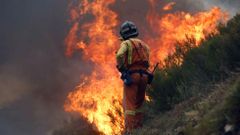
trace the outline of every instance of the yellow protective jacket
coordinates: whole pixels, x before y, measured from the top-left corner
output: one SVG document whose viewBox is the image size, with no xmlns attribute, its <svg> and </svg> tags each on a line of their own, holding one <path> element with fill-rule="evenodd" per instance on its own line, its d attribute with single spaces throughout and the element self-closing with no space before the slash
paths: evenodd
<svg viewBox="0 0 240 135">
<path fill-rule="evenodd" d="M 122 42 L 120 48 L 117 52 L 116 57 L 118 67 L 121 68 L 127 69 L 134 65 L 139 65 L 146 66 L 149 64 L 149 49 L 148 45 L 139 39 L 135 38 L 131 38 Z M 147 68 L 149 67 L 145 67 Z"/>
</svg>

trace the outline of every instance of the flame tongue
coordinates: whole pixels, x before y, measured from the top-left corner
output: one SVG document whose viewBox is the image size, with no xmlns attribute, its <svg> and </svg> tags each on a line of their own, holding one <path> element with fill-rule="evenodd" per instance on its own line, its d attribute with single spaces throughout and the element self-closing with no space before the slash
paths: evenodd
<svg viewBox="0 0 240 135">
<path fill-rule="evenodd" d="M 118 37 L 113 33 L 118 22 L 116 13 L 109 9 L 110 5 L 115 3 L 115 0 L 110 0 L 106 1 L 100 0 L 92 0 L 90 3 L 89 0 L 79 0 L 79 3 L 73 3 L 70 7 L 70 13 L 71 17 L 70 20 L 72 26 L 65 41 L 67 46 L 66 53 L 67 56 L 71 56 L 75 50 L 82 50 L 84 60 L 94 62 L 93 73 L 89 76 L 83 76 L 83 81 L 73 92 L 69 93 L 66 104 L 64 106 L 65 110 L 71 112 L 77 112 L 95 126 L 95 129 L 107 135 L 120 134 L 123 130 L 122 90 L 122 83 L 116 70 L 115 69 L 115 54 L 114 54 L 118 47 Z M 152 52 L 152 57 L 151 61 L 156 62 L 161 61 L 174 51 L 175 41 L 184 41 L 187 34 L 195 39 L 197 44 L 199 44 L 201 40 L 205 39 L 206 35 L 212 33 L 216 33 L 217 22 L 223 18 L 225 14 L 221 12 L 219 8 L 214 8 L 208 12 L 202 12 L 195 15 L 191 15 L 187 13 L 181 12 L 173 14 L 167 14 L 161 17 L 158 14 L 154 9 L 155 0 L 149 0 L 151 3 L 151 9 L 147 17 L 147 20 L 152 27 L 153 25 L 151 32 L 155 34 L 157 38 L 145 37 L 145 41 L 151 46 Z M 93 15 L 94 19 L 93 21 L 85 23 L 79 23 L 85 15 L 89 15 L 89 14 Z M 145 33 L 144 35 L 151 35 Z"/>
<path fill-rule="evenodd" d="M 69 102 L 70 103 L 65 105 L 65 109 L 68 111 L 73 111 L 80 112 L 83 117 L 87 118 L 88 121 L 96 126 L 97 130 L 103 132 L 103 133 L 108 135 L 120 133 L 122 129 L 123 125 L 121 124 L 123 123 L 120 112 L 121 113 L 122 112 L 120 99 L 121 99 L 121 95 L 119 91 L 117 90 L 121 90 L 121 86 L 118 78 L 116 77 L 111 78 L 109 77 L 104 77 L 107 79 L 102 79 L 100 80 L 96 78 L 97 73 L 93 73 L 86 81 L 90 81 L 86 84 L 83 84 L 80 86 L 76 88 L 76 90 L 68 95 Z"/>
<path fill-rule="evenodd" d="M 209 34 L 218 34 L 217 27 L 219 23 L 224 23 L 228 20 L 228 16 L 226 12 L 222 12 L 219 7 L 213 7 L 210 11 L 206 12 L 200 12 L 193 15 L 190 14 L 185 12 L 178 12 L 171 14 L 166 14 L 162 16 L 159 16 L 154 9 L 154 7 L 151 8 L 153 8 L 148 14 L 147 18 L 150 25 L 156 37 L 154 38 L 149 37 L 145 37 L 145 39 L 150 45 L 154 45 L 155 46 L 151 46 L 152 52 L 153 50 L 152 57 L 154 62 L 161 61 L 162 61 L 170 54 L 174 53 L 175 49 L 176 41 L 179 42 L 183 42 L 188 38 L 193 38 L 195 41 L 195 45 L 199 45 L 201 41 L 205 39 Z"/>
<path fill-rule="evenodd" d="M 118 38 L 114 33 L 114 28 L 117 24 L 116 15 L 115 13 L 108 9 L 108 6 L 114 2 L 114 0 L 102 1 L 97 1 L 89 2 L 85 0 L 79 3 L 83 6 L 80 10 L 75 7 L 72 7 L 71 12 L 71 18 L 76 20 L 76 21 L 72 20 L 74 24 L 72 28 L 69 33 L 68 37 L 66 38 L 67 50 L 66 54 L 71 55 L 75 49 L 79 49 L 83 50 L 83 56 L 86 61 L 91 61 L 95 64 L 94 69 L 91 75 L 85 78 L 83 82 L 72 92 L 68 96 L 68 101 L 65 105 L 65 111 L 74 111 L 78 112 L 91 123 L 95 126 L 97 130 L 103 133 L 108 135 L 121 133 L 123 127 L 122 108 L 121 104 L 122 94 L 122 84 L 115 69 L 115 60 L 114 53 L 117 47 L 118 42 Z M 83 17 L 83 14 L 91 13 L 94 17 L 94 21 L 83 25 L 81 27 L 77 21 L 77 17 Z M 80 33 L 81 37 L 76 37 Z M 88 41 L 86 42 L 86 38 Z"/>
<path fill-rule="evenodd" d="M 163 7 L 163 10 L 168 11 L 166 10 L 171 10 L 176 3 L 175 2 L 171 2 L 169 3 Z"/>
</svg>

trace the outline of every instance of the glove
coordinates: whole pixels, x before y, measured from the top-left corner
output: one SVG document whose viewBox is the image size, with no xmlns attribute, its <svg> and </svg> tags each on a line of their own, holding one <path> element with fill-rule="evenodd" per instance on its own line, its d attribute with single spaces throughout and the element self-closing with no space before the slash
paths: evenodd
<svg viewBox="0 0 240 135">
<path fill-rule="evenodd" d="M 122 73 L 123 72 L 126 70 L 123 65 L 122 67 L 121 65 L 121 68 L 118 64 L 116 67 L 118 70 L 118 71 Z"/>
</svg>

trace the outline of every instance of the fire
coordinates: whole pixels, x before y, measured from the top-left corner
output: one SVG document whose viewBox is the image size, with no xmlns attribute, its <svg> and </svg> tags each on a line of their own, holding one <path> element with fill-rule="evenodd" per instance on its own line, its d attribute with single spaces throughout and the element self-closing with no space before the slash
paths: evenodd
<svg viewBox="0 0 240 135">
<path fill-rule="evenodd" d="M 115 0 L 110 0 L 106 1 L 100 0 L 80 0 L 78 1 L 73 1 L 70 5 L 70 22 L 72 26 L 66 39 L 66 55 L 71 56 L 76 50 L 81 51 L 83 60 L 93 62 L 93 71 L 89 76 L 85 75 L 82 75 L 83 79 L 81 83 L 77 86 L 73 92 L 69 93 L 66 103 L 64 106 L 65 110 L 69 112 L 78 112 L 82 117 L 87 119 L 89 123 L 93 125 L 95 129 L 106 135 L 117 135 L 122 133 L 124 127 L 123 122 L 122 95 L 122 82 L 119 78 L 119 74 L 115 68 L 115 53 L 119 46 L 118 36 L 116 34 L 116 29 L 118 26 L 117 14 L 108 7 L 115 3 Z M 162 17 L 154 8 L 155 2 L 154 0 L 150 0 L 151 8 L 146 18 L 152 29 L 149 31 L 156 37 L 144 37 L 145 41 L 149 44 L 152 50 L 152 61 L 155 62 L 163 61 L 169 54 L 173 53 L 176 41 L 183 41 L 186 39 L 186 35 L 194 38 L 198 44 L 205 39 L 208 34 L 213 33 L 217 33 L 216 27 L 218 22 L 226 18 L 226 14 L 216 7 L 207 12 L 201 12 L 193 15 L 185 12 L 178 12 L 171 14 L 166 14 Z M 85 17 L 91 15 L 93 19 L 90 21 L 86 21 Z M 141 35 L 151 35 L 146 33 Z M 147 96 L 146 98 L 150 100 Z"/>
<path fill-rule="evenodd" d="M 78 112 L 91 123 L 94 125 L 97 130 L 103 133 L 108 135 L 121 133 L 123 126 L 123 112 L 121 103 L 122 95 L 122 84 L 118 74 L 115 68 L 115 57 L 114 57 L 118 42 L 118 37 L 114 33 L 114 29 L 117 24 L 117 15 L 112 11 L 108 9 L 108 6 L 114 3 L 114 0 L 102 1 L 96 1 L 90 2 L 86 0 L 81 2 L 80 1 L 81 8 L 71 7 L 71 17 L 73 25 L 66 39 L 67 48 L 66 55 L 70 56 L 75 49 L 79 49 L 83 51 L 83 58 L 94 63 L 94 70 L 90 76 L 84 78 L 83 82 L 72 92 L 68 96 L 68 100 L 65 106 L 65 110 L 70 112 L 73 111 Z M 94 17 L 94 21 L 89 23 L 83 24 L 81 27 L 78 21 L 79 17 L 83 17 L 83 14 L 91 13 Z M 79 37 L 76 35 L 80 34 Z M 79 12 L 77 15 L 77 11 Z"/>
<path fill-rule="evenodd" d="M 217 7 L 213 7 L 210 11 L 202 12 L 197 13 L 193 15 L 192 14 L 180 11 L 179 12 L 171 13 L 160 16 L 154 9 L 154 3 L 151 9 L 147 16 L 147 20 L 150 25 L 152 34 L 153 32 L 155 37 L 145 37 L 145 41 L 151 46 L 152 52 L 152 62 L 164 61 L 168 55 L 174 53 L 175 49 L 176 42 L 184 42 L 188 38 L 193 38 L 195 41 L 195 45 L 199 45 L 209 34 L 218 34 L 217 27 L 219 23 L 225 23 L 228 18 L 227 12 L 223 12 Z M 149 33 L 145 35 L 150 35 Z"/>
</svg>

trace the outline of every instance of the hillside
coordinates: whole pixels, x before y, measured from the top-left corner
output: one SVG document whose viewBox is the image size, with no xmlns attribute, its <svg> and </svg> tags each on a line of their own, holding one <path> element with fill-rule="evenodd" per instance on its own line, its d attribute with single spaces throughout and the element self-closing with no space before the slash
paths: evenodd
<svg viewBox="0 0 240 135">
<path fill-rule="evenodd" d="M 214 84 L 212 84 L 209 88 L 211 92 L 207 94 L 193 97 L 174 106 L 174 108 L 168 112 L 155 114 L 148 113 L 148 117 L 151 119 L 146 120 L 145 125 L 142 129 L 135 131 L 134 135 L 210 135 L 208 134 L 218 135 L 224 133 L 224 127 L 230 126 L 231 127 L 235 126 L 235 128 L 239 133 L 239 126 L 233 121 L 237 120 L 235 118 L 238 114 L 238 120 L 239 120 L 240 111 L 238 107 L 240 104 L 240 73 L 232 73 L 230 77 L 224 81 Z M 235 107 L 239 111 L 235 113 L 235 109 L 232 113 L 231 110 Z M 230 131 L 235 133 L 237 131 Z"/>
<path fill-rule="evenodd" d="M 219 25 L 219 34 L 215 35 L 210 35 L 206 40 L 202 42 L 200 46 L 196 47 L 195 43 L 190 37 L 185 43 L 179 43 L 179 45 L 176 49 L 176 53 L 168 57 L 165 62 L 165 67 L 157 70 L 152 86 L 147 92 L 150 98 L 150 102 L 147 102 L 145 107 L 146 113 L 146 120 L 143 128 L 135 131 L 134 135 L 212 135 L 231 134 L 235 135 L 239 134 L 240 124 L 240 69 L 240 15 L 237 15 L 225 25 Z M 99 134 L 93 131 L 91 125 L 84 126 L 78 120 L 74 120 L 67 123 L 61 128 L 53 132 L 53 135 L 88 135 Z"/>
<path fill-rule="evenodd" d="M 237 15 L 226 24 L 228 25 L 219 25 L 219 35 L 210 35 L 208 39 L 202 43 L 199 47 L 195 47 L 194 42 L 190 39 L 176 49 L 176 53 L 169 57 L 166 61 L 166 67 L 160 70 L 156 73 L 156 77 L 151 88 L 148 92 L 151 98 L 151 102 L 146 105 L 147 118 L 144 127 L 134 133 L 137 135 L 205 135 L 215 135 L 224 134 L 225 130 L 230 130 L 232 135 L 239 134 L 240 114 L 240 78 L 239 74 L 240 60 L 240 15 Z M 183 61 L 180 65 L 177 63 L 183 59 Z"/>
</svg>

